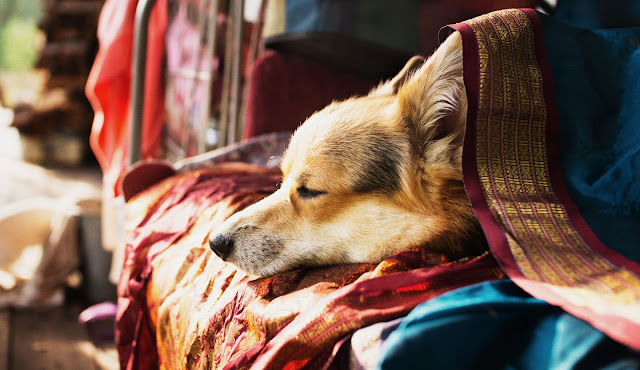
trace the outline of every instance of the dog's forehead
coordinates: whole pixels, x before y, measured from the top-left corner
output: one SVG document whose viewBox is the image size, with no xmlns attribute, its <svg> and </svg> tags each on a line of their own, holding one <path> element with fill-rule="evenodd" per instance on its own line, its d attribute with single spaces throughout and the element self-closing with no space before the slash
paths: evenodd
<svg viewBox="0 0 640 370">
<path fill-rule="evenodd" d="M 394 123 L 398 114 L 393 103 L 394 99 L 387 97 L 362 97 L 358 98 L 352 98 L 345 101 L 333 103 L 309 117 L 296 131 L 291 142 L 296 146 L 297 153 L 306 152 L 317 155 L 317 150 L 332 150 L 351 143 L 355 140 L 362 140 L 377 133 L 393 129 Z"/>
<path fill-rule="evenodd" d="M 405 143 L 403 130 L 398 130 L 397 119 L 389 104 L 389 99 L 373 98 L 361 98 L 333 104 L 310 117 L 295 133 L 283 160 L 283 175 L 304 184 L 308 182 L 331 188 L 336 187 L 347 187 L 354 192 L 365 192 L 381 190 L 391 191 L 397 188 L 399 159 Z"/>
<path fill-rule="evenodd" d="M 335 140 L 325 137 L 326 132 L 310 130 L 310 125 L 308 125 L 298 130 L 292 139 L 283 159 L 282 167 L 284 178 L 290 181 L 291 185 L 320 186 L 327 187 L 326 180 L 329 176 L 334 178 L 343 176 L 344 172 L 344 163 L 337 159 L 340 155 L 339 151 L 344 150 L 343 145 L 337 144 Z"/>
<path fill-rule="evenodd" d="M 296 131 L 293 135 L 283 161 L 283 171 L 286 167 L 287 172 L 292 170 L 297 166 L 309 165 L 309 162 L 325 162 L 338 155 L 348 148 L 350 150 L 358 150 L 352 144 L 354 140 L 361 140 L 374 130 L 380 120 L 380 114 L 374 111 L 361 108 L 364 101 L 360 99 L 350 99 L 346 101 L 334 103 L 315 113 L 306 120 Z"/>
</svg>

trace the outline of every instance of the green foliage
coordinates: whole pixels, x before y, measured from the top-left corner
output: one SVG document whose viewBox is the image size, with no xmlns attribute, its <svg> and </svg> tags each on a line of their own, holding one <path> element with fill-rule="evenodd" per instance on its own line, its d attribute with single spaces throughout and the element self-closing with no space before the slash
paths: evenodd
<svg viewBox="0 0 640 370">
<path fill-rule="evenodd" d="M 0 30 L 0 69 L 22 71 L 32 69 L 34 65 L 36 57 L 35 39 L 38 31 L 35 18 L 12 17 L 4 24 Z"/>
<path fill-rule="evenodd" d="M 20 1 L 16 1 L 16 5 L 15 16 L 25 18 L 36 21 L 40 18 L 41 14 L 41 1 L 33 0 L 29 0 L 25 1 L 24 0 Z"/>
<path fill-rule="evenodd" d="M 0 0 L 0 69 L 22 71 L 32 69 L 36 58 L 35 42 L 35 38 L 37 34 L 37 22 L 40 18 L 41 14 L 41 1 L 37 0 Z"/>
<path fill-rule="evenodd" d="M 2 26 L 9 18 L 14 17 L 36 20 L 41 16 L 41 1 L 37 0 L 0 0 L 0 26 Z"/>
</svg>

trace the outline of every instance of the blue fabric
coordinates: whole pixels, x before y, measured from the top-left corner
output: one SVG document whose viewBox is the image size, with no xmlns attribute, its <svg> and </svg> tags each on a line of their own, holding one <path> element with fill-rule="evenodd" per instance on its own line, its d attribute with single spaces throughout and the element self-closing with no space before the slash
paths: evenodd
<svg viewBox="0 0 640 370">
<path fill-rule="evenodd" d="M 614 3 L 610 0 L 558 0 L 556 9 L 554 13 L 554 18 L 564 20 L 572 24 L 586 28 L 598 29 L 631 27 L 640 26 L 640 1 L 636 0 L 616 0 Z"/>
<path fill-rule="evenodd" d="M 402 51 L 416 54 L 420 52 L 420 46 L 418 22 L 420 11 L 420 0 L 404 0 L 400 2 L 391 2 L 387 0 L 287 0 L 286 5 L 286 33 L 313 32 L 324 32 L 344 35 Z"/>
<path fill-rule="evenodd" d="M 391 334 L 383 346 L 383 352 L 379 368 L 385 369 L 544 369 L 640 369 L 640 354 L 612 340 L 584 321 L 527 294 L 509 280 L 482 283 L 458 289 L 426 302 L 414 309 Z"/>
<path fill-rule="evenodd" d="M 559 116 L 559 138 L 562 172 L 570 196 L 591 228 L 605 245 L 640 263 L 640 28 L 601 30 L 580 28 L 541 14 L 547 57 L 552 71 L 556 104 Z"/>
</svg>

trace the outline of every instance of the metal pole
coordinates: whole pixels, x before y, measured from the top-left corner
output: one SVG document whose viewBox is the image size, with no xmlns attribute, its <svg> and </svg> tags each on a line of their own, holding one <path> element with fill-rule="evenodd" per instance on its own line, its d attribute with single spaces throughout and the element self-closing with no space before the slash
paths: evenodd
<svg viewBox="0 0 640 370">
<path fill-rule="evenodd" d="M 218 146 L 221 147 L 231 144 L 228 140 L 229 134 L 230 108 L 231 74 L 232 70 L 231 66 L 233 61 L 234 34 L 233 29 L 233 13 L 234 1 L 232 0 L 227 1 L 228 7 L 228 23 L 226 27 L 223 70 L 222 93 L 220 105 L 221 109 L 220 113 L 219 132 L 219 141 Z"/>
<path fill-rule="evenodd" d="M 208 20 L 209 26 L 207 34 L 207 59 L 205 64 L 209 73 L 209 78 L 207 81 L 207 89 L 205 90 L 204 103 L 204 121 L 201 128 L 203 128 L 200 139 L 200 145 L 198 149 L 198 154 L 203 153 L 207 151 L 207 141 L 206 137 L 210 119 L 209 115 L 211 114 L 211 91 L 213 87 L 215 76 L 211 67 L 213 66 L 213 58 L 215 57 L 216 49 L 216 33 L 218 30 L 218 25 L 217 21 L 218 17 L 218 0 L 210 0 L 210 8 L 206 8 L 205 10 L 208 14 Z"/>
<path fill-rule="evenodd" d="M 206 81 L 207 87 L 205 91 L 203 112 L 204 121 L 201 126 L 203 129 L 200 139 L 200 144 L 198 150 L 198 154 L 204 153 L 207 149 L 206 142 L 206 134 L 209 127 L 210 115 L 211 96 L 215 75 L 212 70 L 212 62 L 215 55 L 215 41 L 217 29 L 218 0 L 210 0 L 206 5 L 205 10 L 208 16 L 208 23 L 206 45 L 205 49 L 207 52 L 205 65 L 209 74 L 209 79 Z"/>
<path fill-rule="evenodd" d="M 131 108 L 129 151 L 129 164 L 131 165 L 141 159 L 141 146 L 144 100 L 144 94 L 145 82 L 148 33 L 149 20 L 151 11 L 157 0 L 139 0 L 136 10 L 132 64 Z"/>
<path fill-rule="evenodd" d="M 242 69 L 243 49 L 244 11 L 244 0 L 236 0 L 233 4 L 229 11 L 232 15 L 232 31 L 234 35 L 233 42 L 233 50 L 231 70 L 230 100 L 229 105 L 230 106 L 228 140 L 228 145 L 237 142 L 240 130 L 239 123 L 239 113 L 241 94 L 240 85 L 243 73 Z"/>
</svg>

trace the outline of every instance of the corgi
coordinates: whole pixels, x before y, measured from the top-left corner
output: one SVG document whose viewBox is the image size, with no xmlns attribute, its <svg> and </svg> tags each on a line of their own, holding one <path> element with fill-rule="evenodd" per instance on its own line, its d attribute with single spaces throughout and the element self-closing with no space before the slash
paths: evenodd
<svg viewBox="0 0 640 370">
<path fill-rule="evenodd" d="M 376 263 L 404 249 L 420 247 L 443 254 L 451 259 L 480 254 L 488 248 L 477 219 L 473 213 L 462 183 L 462 150 L 467 110 L 467 103 L 463 81 L 461 36 L 456 31 L 426 60 L 418 56 L 412 58 L 394 78 L 376 87 L 367 95 L 333 103 L 309 117 L 295 132 L 283 157 L 281 166 L 283 178 L 279 189 L 269 196 L 230 217 L 209 236 L 209 245 L 216 255 L 250 273 L 261 276 L 269 276 L 300 267 L 355 263 Z"/>
</svg>

